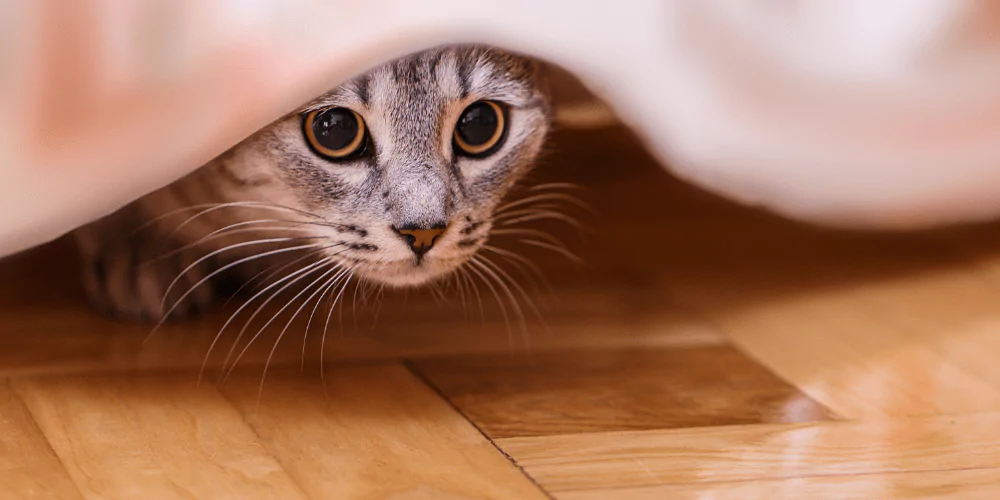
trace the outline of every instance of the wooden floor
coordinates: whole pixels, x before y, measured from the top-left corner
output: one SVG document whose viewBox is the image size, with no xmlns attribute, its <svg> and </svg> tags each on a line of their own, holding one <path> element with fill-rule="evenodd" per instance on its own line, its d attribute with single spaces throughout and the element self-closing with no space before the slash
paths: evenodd
<svg viewBox="0 0 1000 500">
<path fill-rule="evenodd" d="M 314 327 L 303 352 L 303 325 L 293 324 L 263 371 L 284 319 L 261 335 L 223 384 L 223 363 L 236 334 L 228 331 L 209 357 L 205 381 L 198 383 L 198 371 L 226 313 L 158 330 L 108 320 L 89 311 L 81 301 L 71 258 L 60 243 L 0 262 L 0 498 L 229 499 L 273 498 L 708 499 L 1000 499 L 1000 225 L 907 235 L 850 234 L 814 229 L 729 204 L 674 181 L 649 159 L 630 135 L 618 128 L 560 134 L 539 178 L 583 182 L 599 217 L 577 212 L 589 230 L 581 236 L 548 225 L 589 264 L 583 269 L 550 251 L 497 241 L 538 261 L 552 283 L 553 292 L 526 290 L 537 300 L 544 324 L 522 303 L 529 325 L 525 336 L 509 303 L 510 329 L 482 284 L 483 312 L 472 296 L 442 300 L 430 294 L 389 295 L 381 302 L 347 299 L 326 336 L 324 363 L 320 369 L 321 336 Z"/>
</svg>

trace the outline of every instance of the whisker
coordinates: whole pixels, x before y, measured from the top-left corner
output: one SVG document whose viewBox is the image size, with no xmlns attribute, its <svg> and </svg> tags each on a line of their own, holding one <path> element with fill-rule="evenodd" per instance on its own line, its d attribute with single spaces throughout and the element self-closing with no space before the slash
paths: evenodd
<svg viewBox="0 0 1000 500">
<path fill-rule="evenodd" d="M 365 286 L 362 298 L 362 303 L 364 306 L 368 306 L 369 302 L 373 302 L 377 295 L 379 290 L 376 284 L 378 283 L 368 279 L 362 277 L 362 282 Z"/>
<path fill-rule="evenodd" d="M 250 285 L 259 278 L 261 278 L 260 283 L 254 286 L 255 291 L 266 284 L 270 279 L 279 274 L 288 268 L 304 260 L 312 257 L 336 245 L 324 246 L 317 248 L 302 255 L 289 262 L 279 262 L 269 266 L 244 282 L 227 300 L 224 305 L 227 305 L 241 293 L 246 287 Z"/>
<path fill-rule="evenodd" d="M 148 341 L 157 330 L 163 325 L 166 320 L 188 296 L 190 296 L 194 291 L 212 278 L 238 265 L 254 260 L 272 255 L 309 248 L 314 248 L 316 244 L 311 244 L 287 248 L 283 248 L 258 254 L 243 258 L 228 264 L 212 272 L 194 284 L 176 300 L 173 304 L 161 317 L 157 324 L 144 340 L 144 343 Z M 169 287 L 164 294 L 164 298 L 161 307 L 165 307 L 166 299 L 167 295 L 170 291 Z M 176 283 L 177 279 L 173 281 Z"/>
<path fill-rule="evenodd" d="M 317 215 L 301 210 L 268 203 L 258 202 L 230 202 L 216 205 L 205 209 L 184 221 L 171 232 L 171 235 L 177 234 L 187 225 L 196 219 L 204 216 L 215 211 L 227 208 L 257 208 L 284 211 L 289 211 L 298 214 L 318 219 L 323 219 Z"/>
<path fill-rule="evenodd" d="M 548 249 L 560 254 L 575 263 L 582 266 L 586 266 L 586 263 L 582 259 L 565 248 L 542 241 L 526 239 L 521 239 L 520 241 L 526 244 Z"/>
<path fill-rule="evenodd" d="M 306 239 L 318 239 L 316 238 L 275 238 L 243 242 L 227 246 L 221 249 L 216 250 L 200 258 L 180 272 L 167 288 L 161 301 L 161 308 L 165 307 L 170 293 L 183 276 L 205 261 L 215 256 L 228 251 L 249 246 L 276 243 L 281 243 Z M 307 248 L 314 245 L 310 245 L 302 248 Z M 178 304 L 176 301 L 174 307 Z"/>
<path fill-rule="evenodd" d="M 380 283 L 374 300 L 373 317 L 371 328 L 374 329 L 378 319 L 382 304 L 384 289 L 385 291 L 385 283 Z"/>
<path fill-rule="evenodd" d="M 222 335 L 228 327 L 238 316 L 243 310 L 247 308 L 262 295 L 273 288 L 304 273 L 315 267 L 323 261 L 304 267 L 287 275 L 261 290 L 247 300 L 233 313 L 230 316 L 217 333 L 210 345 L 206 353 L 199 375 L 199 383 L 203 378 L 203 374 L 210 356 Z M 228 355 L 226 361 L 222 366 L 224 369 L 228 362 Z"/>
<path fill-rule="evenodd" d="M 520 207 L 514 207 L 499 213 L 494 213 L 495 216 L 499 215 L 499 217 L 494 217 L 494 220 L 500 220 L 514 216 L 515 213 L 529 213 L 538 209 L 551 209 L 558 210 L 564 208 L 563 205 L 552 202 L 542 202 L 540 201 Z"/>
<path fill-rule="evenodd" d="M 140 263 L 140 265 L 148 265 L 176 255 L 202 244 L 218 239 L 238 234 L 268 231 L 274 230 L 299 231 L 307 231 L 304 229 L 300 229 L 290 226 L 252 227 L 244 227 L 267 223 L 295 223 L 292 221 L 286 221 L 275 219 L 258 219 L 260 220 L 247 221 L 231 224 L 219 229 L 215 230 L 193 242 L 169 251 Z"/>
<path fill-rule="evenodd" d="M 436 304 L 439 308 L 448 302 L 447 301 L 441 289 L 439 283 L 435 281 L 427 284 L 428 289 L 430 290 Z"/>
<path fill-rule="evenodd" d="M 490 231 L 490 236 L 507 236 L 511 235 L 516 236 L 528 236 L 542 239 L 552 244 L 565 248 L 565 244 L 557 238 L 546 232 L 537 229 L 525 228 L 495 228 Z"/>
<path fill-rule="evenodd" d="M 250 340 L 234 360 L 227 374 L 222 380 L 225 381 L 249 349 L 268 327 L 274 321 L 289 307 L 293 305 L 298 298 L 307 293 L 312 287 L 317 285 L 325 278 L 339 269 L 339 265 L 329 260 L 326 264 L 333 266 L 304 288 L 293 297 L 268 320 Z M 309 301 L 316 293 L 306 299 L 292 315 L 280 332 L 273 345 L 266 360 L 262 373 L 258 396 L 258 404 L 262 393 L 264 384 L 269 365 L 283 337 L 300 312 L 308 305 Z M 319 269 L 323 269 L 322 265 Z"/>
<path fill-rule="evenodd" d="M 563 189 L 577 191 L 588 191 L 587 187 L 581 184 L 566 182 L 553 182 L 549 183 L 542 183 L 533 185 L 527 189 L 531 191 L 541 191 Z"/>
<path fill-rule="evenodd" d="M 538 220 L 557 220 L 565 223 L 578 230 L 583 231 L 584 227 L 580 221 L 572 217 L 562 213 L 548 210 L 540 210 L 538 211 L 517 211 L 525 213 L 523 216 L 498 219 L 499 223 L 504 226 L 516 225 L 520 223 Z"/>
<path fill-rule="evenodd" d="M 506 306 L 500 296 L 497 290 L 481 271 L 474 266 L 470 266 L 469 270 L 477 276 L 478 276 L 493 294 L 500 309 L 505 322 L 508 335 L 508 340 L 509 348 L 513 350 L 513 332 Z M 470 264 L 476 264 L 475 257 L 473 257 L 473 260 L 469 260 Z"/>
<path fill-rule="evenodd" d="M 133 236 L 170 217 L 195 210 L 200 210 L 203 212 L 208 209 L 217 208 L 236 208 L 240 207 L 247 208 L 256 208 L 290 212 L 317 219 L 323 219 L 320 216 L 301 210 L 270 203 L 250 201 L 244 201 L 242 202 L 214 203 L 208 203 L 192 205 L 169 211 L 151 219 L 138 226 L 131 232 L 130 236 Z M 197 214 L 193 217 L 196 218 L 204 214 Z M 176 230 L 172 234 L 176 234 Z"/>
<path fill-rule="evenodd" d="M 294 278 L 287 282 L 262 302 L 246 321 L 233 342 L 222 365 L 224 368 L 230 366 L 230 362 L 244 335 L 254 320 L 266 307 L 271 302 L 279 296 L 286 290 L 295 285 L 297 282 L 329 264 L 328 260 L 321 260 L 306 266 L 298 271 L 289 275 L 290 276 L 294 275 Z M 259 297 L 262 292 L 260 292 L 251 299 Z M 226 374 L 227 378 L 232 369 L 232 367 Z M 224 377 L 220 383 L 224 383 L 225 377 Z"/>
<path fill-rule="evenodd" d="M 355 333 L 359 330 L 357 318 L 358 294 L 359 290 L 365 285 L 366 281 L 364 278 L 360 278 L 358 282 L 355 285 L 353 294 L 352 307 L 352 316 L 354 327 Z"/>
<path fill-rule="evenodd" d="M 535 263 L 520 254 L 490 245 L 482 245 L 484 250 L 495 253 L 516 267 L 537 291 L 538 289 L 545 288 L 546 292 L 551 294 L 555 293 L 551 284 L 545 275 Z M 545 286 L 538 286 L 540 282 Z M 534 275 L 528 272 L 530 270 Z"/>
<path fill-rule="evenodd" d="M 450 276 L 450 280 L 454 281 L 454 285 L 463 309 L 463 312 L 466 318 L 468 318 L 468 306 L 467 301 L 466 290 L 464 284 L 461 279 L 461 276 L 456 272 Z"/>
<path fill-rule="evenodd" d="M 472 290 L 476 298 L 481 318 L 481 322 L 485 324 L 485 314 L 484 307 L 480 291 L 478 286 L 469 274 L 468 270 L 463 263 L 463 266 L 458 268 L 457 272 L 460 272 Z"/>
<path fill-rule="evenodd" d="M 348 273 L 336 297 L 331 304 L 321 339 L 320 356 L 320 366 L 321 382 L 324 388 L 326 387 L 325 380 L 325 370 L 324 366 L 325 362 L 325 357 L 327 332 L 331 315 L 337 304 L 340 300 L 350 281 L 354 274 L 353 271 Z"/>
<path fill-rule="evenodd" d="M 221 203 L 204 203 L 200 204 L 192 205 L 172 210 L 155 217 L 148 220 L 134 229 L 131 234 L 132 236 L 154 225 L 159 222 L 175 215 L 194 210 L 201 210 L 221 205 Z"/>
<path fill-rule="evenodd" d="M 540 201 L 563 201 L 576 206 L 592 214 L 597 214 L 594 207 L 575 196 L 563 193 L 543 193 L 522 198 L 502 205 L 493 212 L 499 215 L 512 209 Z"/>
<path fill-rule="evenodd" d="M 347 268 L 343 269 L 328 280 L 323 286 L 323 291 L 316 301 L 306 326 L 303 338 L 301 356 L 300 371 L 304 371 L 305 365 L 305 358 L 308 336 L 313 319 L 318 308 L 327 294 L 335 287 L 339 278 L 348 272 Z"/>
<path fill-rule="evenodd" d="M 528 329 L 527 322 L 519 303 L 510 288 L 494 271 L 484 264 L 483 259 L 479 256 L 474 256 L 472 262 L 494 279 L 498 285 L 507 297 L 514 311 L 517 315 L 520 325 L 523 339 L 526 349 L 530 349 L 530 343 L 528 337 Z"/>
<path fill-rule="evenodd" d="M 542 324 L 544 328 L 549 329 L 546 321 L 532 298 L 516 280 L 506 271 L 494 262 L 484 256 L 481 256 L 481 262 L 494 270 L 501 278 L 505 278 L 510 285 L 520 294 L 526 305 L 530 308 L 537 318 Z"/>
</svg>

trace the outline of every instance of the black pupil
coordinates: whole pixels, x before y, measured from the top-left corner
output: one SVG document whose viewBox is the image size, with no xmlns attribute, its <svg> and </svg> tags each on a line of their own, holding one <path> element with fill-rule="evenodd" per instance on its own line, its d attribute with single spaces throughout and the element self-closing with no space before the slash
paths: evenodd
<svg viewBox="0 0 1000 500">
<path fill-rule="evenodd" d="M 353 113 L 343 108 L 334 108 L 318 114 L 313 120 L 312 129 L 317 142 L 322 146 L 330 150 L 336 151 L 344 149 L 354 141 L 359 131 L 359 124 Z"/>
<path fill-rule="evenodd" d="M 460 138 L 467 144 L 471 146 L 479 146 L 485 144 L 495 135 L 499 122 L 499 118 L 494 108 L 488 104 L 480 102 L 471 105 L 464 111 L 459 120 L 456 131 Z"/>
</svg>

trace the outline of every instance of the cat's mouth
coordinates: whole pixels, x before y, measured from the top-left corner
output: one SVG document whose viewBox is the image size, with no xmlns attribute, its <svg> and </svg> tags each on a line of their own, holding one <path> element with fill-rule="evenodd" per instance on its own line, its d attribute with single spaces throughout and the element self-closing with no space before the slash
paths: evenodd
<svg viewBox="0 0 1000 500">
<path fill-rule="evenodd" d="M 413 287 L 425 284 L 450 275 L 469 259 L 467 258 L 437 258 L 426 256 L 422 258 L 415 257 L 409 259 L 377 260 L 357 259 L 353 258 L 348 260 L 353 270 L 363 278 L 397 287 Z"/>
</svg>

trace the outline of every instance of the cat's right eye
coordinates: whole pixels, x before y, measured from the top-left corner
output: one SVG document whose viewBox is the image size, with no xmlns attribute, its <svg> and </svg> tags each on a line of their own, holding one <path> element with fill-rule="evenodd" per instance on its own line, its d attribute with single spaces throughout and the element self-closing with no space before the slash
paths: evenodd
<svg viewBox="0 0 1000 500">
<path fill-rule="evenodd" d="M 337 161 L 348 159 L 364 151 L 366 144 L 366 128 L 364 120 L 357 113 L 350 109 L 337 107 L 315 110 L 308 113 L 303 120 L 303 131 L 309 145 L 316 153 L 328 159 Z"/>
<path fill-rule="evenodd" d="M 506 134 L 506 110 L 499 103 L 487 100 L 479 100 L 468 106 L 461 114 L 455 128 L 453 136 L 453 142 L 456 152 L 465 156 L 475 158 L 481 158 L 493 153 L 500 147 Z"/>
</svg>

